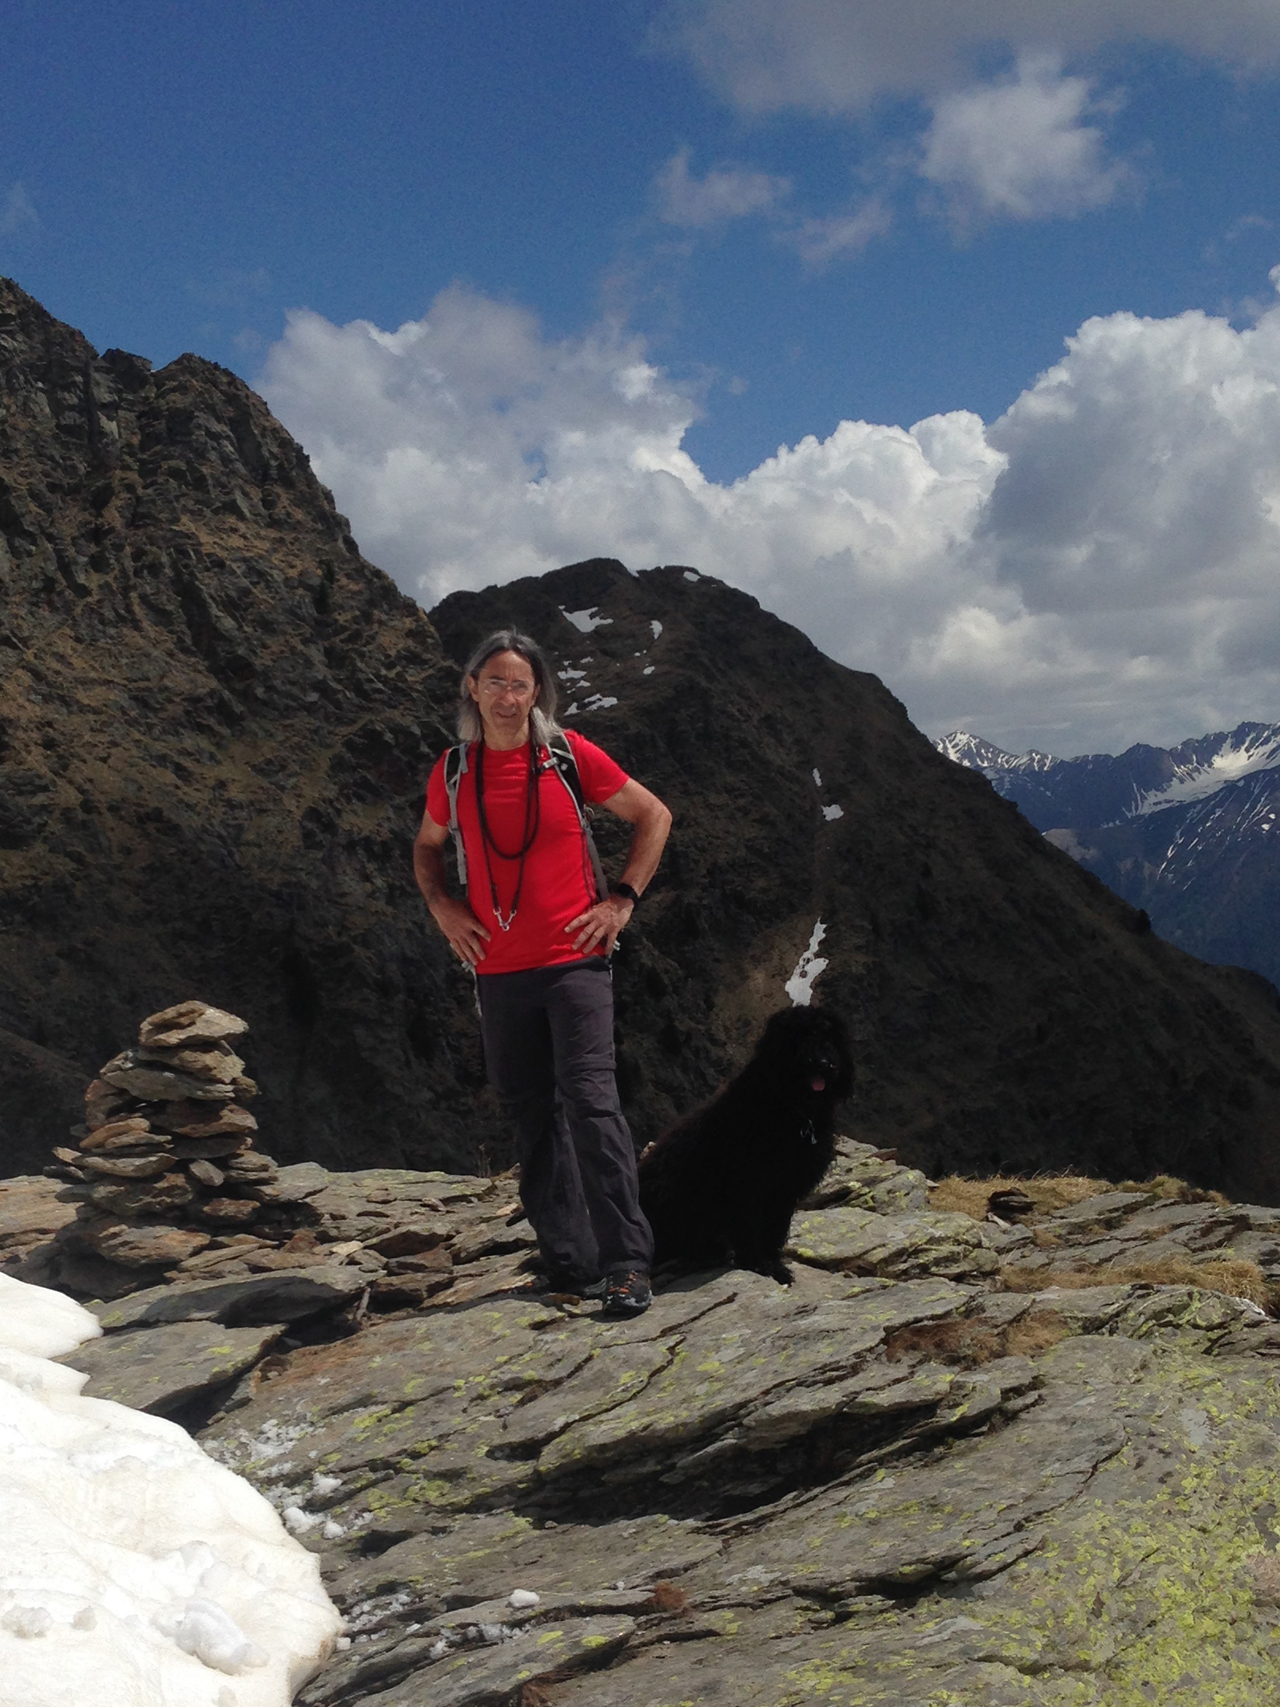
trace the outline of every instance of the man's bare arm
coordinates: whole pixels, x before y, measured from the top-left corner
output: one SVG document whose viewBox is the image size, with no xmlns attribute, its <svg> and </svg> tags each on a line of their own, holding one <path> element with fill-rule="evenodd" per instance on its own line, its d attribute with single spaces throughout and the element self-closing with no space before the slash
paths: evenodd
<svg viewBox="0 0 1280 1707">
<path fill-rule="evenodd" d="M 640 893 L 644 891 L 657 869 L 672 824 L 672 815 L 663 801 L 632 778 L 602 804 L 612 813 L 633 825 L 634 831 L 625 869 L 621 880 Z M 603 942 L 606 952 L 611 951 L 619 934 L 631 916 L 635 905 L 625 896 L 610 894 L 570 922 L 566 928 L 568 932 L 578 931 L 573 947 L 589 953 Z"/>
<path fill-rule="evenodd" d="M 460 960 L 475 967 L 485 956 L 485 945 L 490 939 L 490 933 L 475 916 L 466 900 L 452 897 L 448 894 L 444 849 L 449 836 L 448 828 L 437 823 L 425 812 L 414 844 L 413 857 L 415 877 L 428 909 Z"/>
</svg>

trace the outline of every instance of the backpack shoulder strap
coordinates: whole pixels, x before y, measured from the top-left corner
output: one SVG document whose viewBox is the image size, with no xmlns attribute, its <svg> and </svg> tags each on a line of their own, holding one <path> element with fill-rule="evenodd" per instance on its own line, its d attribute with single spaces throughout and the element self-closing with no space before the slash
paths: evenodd
<svg viewBox="0 0 1280 1707">
<path fill-rule="evenodd" d="M 582 830 L 596 885 L 597 898 L 602 899 L 608 894 L 608 886 L 591 827 L 591 810 L 586 804 L 576 757 L 567 736 L 561 731 L 549 737 L 547 745 L 551 767 L 559 777 L 573 801 Z"/>
<path fill-rule="evenodd" d="M 465 889 L 467 882 L 467 865 L 463 838 L 458 816 L 457 803 L 459 787 L 462 775 L 467 771 L 469 743 L 462 742 L 452 747 L 446 752 L 444 776 L 449 808 L 448 828 L 454 843 L 459 884 Z"/>
</svg>

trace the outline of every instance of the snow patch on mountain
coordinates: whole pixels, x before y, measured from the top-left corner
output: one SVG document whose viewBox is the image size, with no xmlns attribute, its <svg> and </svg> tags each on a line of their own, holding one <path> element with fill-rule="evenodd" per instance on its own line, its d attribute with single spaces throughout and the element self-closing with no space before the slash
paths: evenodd
<svg viewBox="0 0 1280 1707">
<path fill-rule="evenodd" d="M 1012 754 L 979 736 L 963 730 L 956 730 L 934 741 L 935 748 L 945 756 L 967 767 L 980 770 L 991 779 L 1002 773 L 1045 772 L 1065 761 L 1032 748 L 1023 754 Z"/>
<path fill-rule="evenodd" d="M 1127 816 L 1139 816 L 1208 798 L 1223 787 L 1255 773 L 1280 767 L 1280 725 L 1246 724 L 1231 732 L 1212 735 L 1170 751 L 1175 773 L 1163 788 L 1137 792 L 1136 804 Z M 1217 749 L 1206 752 L 1211 743 L 1221 742 Z"/>
</svg>

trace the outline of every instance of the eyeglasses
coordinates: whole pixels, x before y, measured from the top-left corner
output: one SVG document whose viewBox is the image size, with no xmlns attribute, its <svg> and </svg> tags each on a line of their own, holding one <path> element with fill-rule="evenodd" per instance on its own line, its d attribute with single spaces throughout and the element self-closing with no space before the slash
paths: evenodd
<svg viewBox="0 0 1280 1707">
<path fill-rule="evenodd" d="M 531 682 L 509 680 L 499 677 L 485 677 L 479 681 L 480 691 L 491 696 L 508 693 L 520 700 L 526 699 L 535 692 L 535 684 Z"/>
</svg>

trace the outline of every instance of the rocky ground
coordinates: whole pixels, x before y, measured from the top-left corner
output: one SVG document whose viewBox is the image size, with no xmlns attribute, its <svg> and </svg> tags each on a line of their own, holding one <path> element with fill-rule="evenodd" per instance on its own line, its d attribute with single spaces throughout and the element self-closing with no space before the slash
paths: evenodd
<svg viewBox="0 0 1280 1707">
<path fill-rule="evenodd" d="M 1273 1372 L 1280 1330 L 1267 1311 L 1280 1273 L 1280 1211 L 1234 1204 L 1163 1181 L 1118 1191 L 1084 1180 L 1023 1182 L 1029 1201 L 986 1219 L 987 1187 L 929 1182 L 869 1147 L 844 1140 L 833 1172 L 792 1224 L 793 1287 L 734 1270 L 670 1279 L 645 1318 L 606 1323 L 595 1304 L 515 1296 L 530 1242 L 508 1179 L 378 1170 L 336 1175 L 308 1162 L 280 1174 L 308 1223 L 285 1250 L 226 1234 L 156 1285 L 97 1306 L 106 1335 L 66 1359 L 91 1375 L 87 1391 L 175 1417 L 276 1502 L 291 1529 L 322 1556 L 331 1592 L 347 1616 L 351 1644 L 300 1698 L 312 1707 L 671 1707 L 701 1699 L 772 1707 L 813 1702 L 920 1707 L 1116 1707 L 1174 1700 L 1192 1706 L 1271 1699 L 1280 1680 L 1280 1530 L 1274 1488 L 1280 1398 Z M 0 1254 L 8 1271 L 35 1279 L 81 1188 L 30 1178 L 0 1182 Z"/>
</svg>

